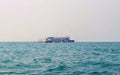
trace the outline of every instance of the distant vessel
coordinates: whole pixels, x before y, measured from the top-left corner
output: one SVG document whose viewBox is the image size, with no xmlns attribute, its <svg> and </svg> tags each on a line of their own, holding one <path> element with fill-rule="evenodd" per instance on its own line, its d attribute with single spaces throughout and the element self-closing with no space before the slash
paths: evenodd
<svg viewBox="0 0 120 75">
<path fill-rule="evenodd" d="M 70 40 L 70 37 L 47 37 L 45 41 L 47 43 L 55 43 L 53 42 L 57 43 L 64 42 L 62 43 L 74 42 L 74 40 Z"/>
</svg>

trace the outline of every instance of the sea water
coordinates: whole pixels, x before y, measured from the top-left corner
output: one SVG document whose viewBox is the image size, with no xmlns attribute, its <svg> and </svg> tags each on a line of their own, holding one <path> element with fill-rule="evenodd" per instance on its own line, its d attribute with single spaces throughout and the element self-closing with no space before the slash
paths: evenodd
<svg viewBox="0 0 120 75">
<path fill-rule="evenodd" d="M 65 43 L 48 43 L 22 42 L 1 42 L 0 45 L 0 75 L 120 75 L 120 42 L 97 42 L 89 43 L 91 42 Z"/>
</svg>

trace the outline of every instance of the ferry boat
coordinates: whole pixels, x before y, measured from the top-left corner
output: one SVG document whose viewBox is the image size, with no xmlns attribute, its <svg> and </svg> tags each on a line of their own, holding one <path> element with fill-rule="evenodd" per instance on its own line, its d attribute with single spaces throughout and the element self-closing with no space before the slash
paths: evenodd
<svg viewBox="0 0 120 75">
<path fill-rule="evenodd" d="M 45 41 L 47 43 L 58 43 L 63 42 L 64 43 L 75 42 L 75 41 L 70 39 L 70 37 L 47 37 Z"/>
</svg>

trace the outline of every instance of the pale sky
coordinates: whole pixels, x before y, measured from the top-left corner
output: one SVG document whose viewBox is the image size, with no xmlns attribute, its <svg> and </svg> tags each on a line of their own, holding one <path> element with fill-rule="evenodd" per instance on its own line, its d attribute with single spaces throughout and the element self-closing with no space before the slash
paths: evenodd
<svg viewBox="0 0 120 75">
<path fill-rule="evenodd" d="M 0 0 L 0 41 L 38 41 L 48 36 L 70 36 L 72 40 L 73 39 L 77 41 L 120 41 L 120 0 Z"/>
</svg>

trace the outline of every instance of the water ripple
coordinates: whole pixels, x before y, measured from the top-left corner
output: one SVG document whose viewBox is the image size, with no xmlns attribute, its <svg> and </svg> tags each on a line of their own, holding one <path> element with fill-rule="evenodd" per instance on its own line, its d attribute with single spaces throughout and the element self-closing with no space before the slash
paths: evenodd
<svg viewBox="0 0 120 75">
<path fill-rule="evenodd" d="M 118 42 L 113 42 L 107 43 L 103 42 L 99 43 L 96 42 L 92 43 L 87 42 L 75 43 L 30 43 L 26 42 L 17 43 L 13 42 L 9 43 L 5 42 L 4 43 L 0 43 L 0 75 L 120 75 L 120 43 Z"/>
</svg>

